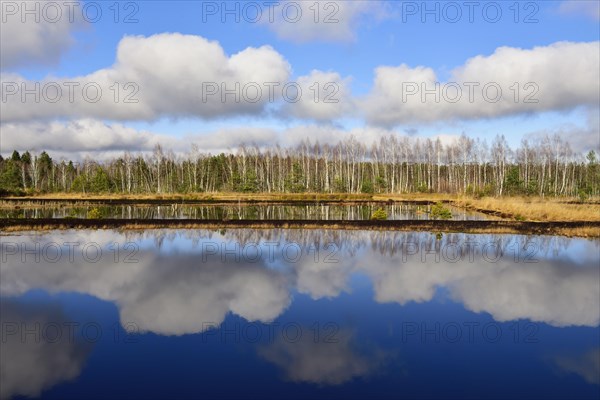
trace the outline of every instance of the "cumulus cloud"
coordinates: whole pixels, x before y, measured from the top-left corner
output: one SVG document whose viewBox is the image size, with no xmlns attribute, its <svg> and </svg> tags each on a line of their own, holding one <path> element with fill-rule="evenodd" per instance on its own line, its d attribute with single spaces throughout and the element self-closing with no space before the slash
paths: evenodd
<svg viewBox="0 0 600 400">
<path fill-rule="evenodd" d="M 28 81 L 16 74 L 6 74 L 2 76 L 3 105 L 2 122 L 65 117 L 74 118 L 93 118 L 119 120 L 153 120 L 162 116 L 215 118 L 231 115 L 262 113 L 267 105 L 281 99 L 282 88 L 290 76 L 290 64 L 270 46 L 255 48 L 250 47 L 228 57 L 218 42 L 208 40 L 199 36 L 165 33 L 148 37 L 138 36 L 126 36 L 118 44 L 116 61 L 112 67 L 84 76 L 65 78 L 47 78 L 40 82 Z M 36 93 L 24 95 L 24 88 Z"/>
<path fill-rule="evenodd" d="M 273 11 L 273 20 L 270 19 L 268 13 L 264 13 L 260 22 L 265 25 L 276 34 L 279 38 L 298 43 L 303 43 L 312 41 L 335 42 L 348 42 L 356 39 L 356 31 L 362 25 L 374 21 L 379 21 L 390 16 L 389 6 L 385 2 L 379 1 L 338 1 L 320 0 L 311 2 L 286 0 L 280 3 Z"/>
<path fill-rule="evenodd" d="M 241 144 L 272 149 L 277 145 L 286 146 L 296 146 L 306 139 L 332 145 L 352 135 L 358 140 L 368 145 L 384 137 L 396 132 L 376 127 L 357 128 L 346 130 L 329 125 L 321 124 L 300 125 L 284 129 L 278 129 L 242 126 L 233 126 L 202 133 L 191 133 L 181 137 L 174 137 L 164 133 L 133 129 L 119 123 L 106 123 L 91 119 L 78 119 L 68 122 L 29 122 L 5 123 L 1 125 L 0 138 L 2 145 L 2 154 L 9 154 L 14 149 L 21 151 L 49 151 L 52 156 L 80 160 L 88 156 L 100 160 L 123 156 L 124 151 L 128 151 L 145 154 L 152 151 L 153 147 L 158 144 L 179 154 L 189 153 L 191 143 L 196 144 L 200 151 L 214 153 L 236 151 Z"/>
<path fill-rule="evenodd" d="M 433 69 L 423 66 L 413 67 L 403 64 L 396 67 L 380 67 L 376 69 L 373 90 L 359 103 L 367 119 L 373 123 L 385 125 L 458 119 L 470 119 L 489 118 L 528 113 L 557 110 L 567 110 L 580 106 L 596 106 L 599 102 L 600 80 L 597 71 L 600 67 L 599 42 L 579 43 L 559 42 L 548 46 L 525 49 L 506 47 L 498 48 L 491 56 L 478 56 L 467 60 L 465 64 L 454 69 L 446 82 L 439 82 Z"/>
<path fill-rule="evenodd" d="M 313 70 L 309 75 L 299 77 L 295 82 L 301 89 L 302 96 L 299 97 L 297 101 L 285 103 L 284 113 L 302 119 L 312 119 L 322 121 L 331 121 L 349 114 L 353 108 L 353 100 L 349 88 L 349 78 L 342 78 L 337 72 L 326 72 L 317 70 Z"/>
<path fill-rule="evenodd" d="M 36 338 L 32 334 L 27 336 L 27 340 L 22 339 L 21 330 L 26 328 L 35 331 L 35 326 L 44 327 L 54 323 L 53 326 L 66 327 L 69 322 L 59 306 L 52 304 L 39 305 L 29 304 L 21 304 L 13 300 L 3 298 L 0 304 L 0 321 L 3 328 L 0 356 L 0 399 L 9 399 L 16 396 L 39 397 L 43 391 L 59 383 L 76 378 L 80 373 L 89 352 L 89 346 L 76 340 L 69 334 L 65 333 L 57 338 L 53 337 L 49 340 L 41 334 Z M 5 334 L 5 327 L 8 331 L 9 324 L 17 324 L 18 334 Z"/>
<path fill-rule="evenodd" d="M 28 151 L 38 153 L 44 150 L 49 152 L 52 157 L 79 160 L 90 158 L 97 160 L 108 160 L 123 156 L 124 151 L 139 154 L 150 154 L 157 144 L 178 154 L 187 154 L 190 150 L 190 143 L 194 143 L 203 152 L 219 152 L 234 151 L 242 144 L 271 148 L 281 141 L 281 132 L 267 128 L 243 127 L 237 126 L 215 130 L 202 134 L 191 134 L 180 137 L 176 137 L 158 132 L 134 129 L 119 123 L 107 123 L 92 119 L 77 119 L 70 121 L 7 123 L 1 125 L 0 138 L 2 145 L 2 154 L 11 152 L 15 149 L 21 152 Z"/>
<path fill-rule="evenodd" d="M 126 127 L 121 124 L 107 124 L 97 120 L 86 119 L 63 122 L 55 121 L 51 122 L 9 123 L 2 125 L 2 144 L 5 149 L 15 149 L 20 148 L 37 151 L 47 150 L 60 154 L 67 154 L 72 152 L 149 151 L 156 143 L 166 144 L 172 141 L 170 137 Z"/>
<path fill-rule="evenodd" d="M 76 13 L 74 7 L 81 9 L 79 2 L 73 2 L 68 6 L 61 2 L 54 2 L 44 0 L 33 2 L 17 2 L 1 1 L 0 6 L 2 13 L 2 22 L 0 26 L 0 68 L 4 70 L 21 67 L 56 64 L 64 53 L 69 50 L 74 43 L 72 32 L 85 26 L 80 13 Z M 38 10 L 31 14 L 24 13 L 26 10 Z"/>
<path fill-rule="evenodd" d="M 600 67 L 599 42 L 580 43 L 560 42 L 548 46 L 529 49 L 500 47 L 492 55 L 474 57 L 453 70 L 447 82 L 438 82 L 434 69 L 424 66 L 384 66 L 376 68 L 374 83 L 370 93 L 359 98 L 352 96 L 350 89 L 350 78 L 333 71 L 314 70 L 291 81 L 291 67 L 284 57 L 271 47 L 248 48 L 232 55 L 226 55 L 219 43 L 197 36 L 168 33 L 148 37 L 130 36 L 119 41 L 115 65 L 84 76 L 65 78 L 47 78 L 40 82 L 29 81 L 18 75 L 6 73 L 2 75 L 3 112 L 0 118 L 3 123 L 64 118 L 155 121 L 160 118 L 193 118 L 216 119 L 244 115 L 330 122 L 349 116 L 365 118 L 368 123 L 380 126 L 427 123 L 452 120 L 473 120 L 551 111 L 571 110 L 579 106 L 592 107 L 600 102 L 600 78 L 596 72 Z M 296 98 L 297 85 L 301 88 L 302 96 Z"/>
</svg>

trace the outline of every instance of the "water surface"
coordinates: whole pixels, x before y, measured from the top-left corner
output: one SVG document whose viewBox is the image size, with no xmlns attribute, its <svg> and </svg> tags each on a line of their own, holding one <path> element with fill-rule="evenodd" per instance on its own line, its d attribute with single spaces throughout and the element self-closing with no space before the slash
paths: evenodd
<svg viewBox="0 0 600 400">
<path fill-rule="evenodd" d="M 140 219 L 248 219 L 259 220 L 369 220 L 374 211 L 380 208 L 384 208 L 390 220 L 403 220 L 412 219 L 425 220 L 430 219 L 431 205 L 420 205 L 408 203 L 401 203 L 390 205 L 384 205 L 377 203 L 371 203 L 360 205 L 333 205 L 327 204 L 295 205 L 184 205 L 180 204 L 162 205 L 115 205 L 55 206 L 31 207 L 23 206 L 18 209 L 0 208 L 0 218 L 24 218 L 28 219 L 49 218 L 86 218 L 91 210 L 96 209 L 103 218 Z M 451 210 L 454 220 L 476 220 L 487 219 L 484 214 L 466 211 L 452 206 L 446 206 Z"/>
<path fill-rule="evenodd" d="M 464 398 L 598 398 L 600 379 L 600 241 L 536 236 L 444 234 L 440 237 L 429 233 L 296 230 L 156 230 L 132 232 L 74 230 L 3 235 L 0 281 L 2 336 L 0 397 L 27 396 L 49 398 L 284 398 Z"/>
</svg>

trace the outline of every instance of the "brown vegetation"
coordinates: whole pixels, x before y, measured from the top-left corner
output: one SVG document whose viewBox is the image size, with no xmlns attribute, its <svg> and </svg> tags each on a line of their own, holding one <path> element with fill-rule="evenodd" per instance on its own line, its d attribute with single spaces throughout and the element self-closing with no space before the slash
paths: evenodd
<svg viewBox="0 0 600 400">
<path fill-rule="evenodd" d="M 354 220 L 350 221 L 276 220 L 193 220 L 188 219 L 150 220 L 108 219 L 1 219 L 0 224 L 0 230 L 5 231 L 29 230 L 66 229 L 148 229 L 166 228 L 171 229 L 318 229 L 414 231 L 480 233 L 504 233 L 550 235 L 560 234 L 569 236 L 600 237 L 600 222 L 571 221 L 567 222 L 533 222 L 511 221 L 495 221 L 411 220 Z"/>
</svg>

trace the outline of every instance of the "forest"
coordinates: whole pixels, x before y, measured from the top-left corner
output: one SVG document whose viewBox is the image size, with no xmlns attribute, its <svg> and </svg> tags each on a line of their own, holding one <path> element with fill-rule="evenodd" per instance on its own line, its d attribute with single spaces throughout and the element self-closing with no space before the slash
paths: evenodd
<svg viewBox="0 0 600 400">
<path fill-rule="evenodd" d="M 152 152 L 134 154 L 126 152 L 120 157 L 106 161 L 53 159 L 48 152 L 14 151 L 11 156 L 0 157 L 0 195 L 32 195 L 46 193 L 83 193 L 149 194 L 210 192 L 319 193 L 460 193 L 477 197 L 515 195 L 548 196 L 576 196 L 582 200 L 599 195 L 600 172 L 597 153 L 591 150 L 585 154 L 573 152 L 569 143 L 556 134 L 531 141 L 524 138 L 518 148 L 511 149 L 503 135 L 497 135 L 490 145 L 484 140 L 470 138 L 464 135 L 450 143 L 430 139 L 389 135 L 368 146 L 351 136 L 335 145 L 322 144 L 306 139 L 293 148 L 274 147 L 264 148 L 253 145 L 242 145 L 228 153 L 210 154 L 194 143 L 187 154 L 177 154 L 156 144 Z"/>
</svg>

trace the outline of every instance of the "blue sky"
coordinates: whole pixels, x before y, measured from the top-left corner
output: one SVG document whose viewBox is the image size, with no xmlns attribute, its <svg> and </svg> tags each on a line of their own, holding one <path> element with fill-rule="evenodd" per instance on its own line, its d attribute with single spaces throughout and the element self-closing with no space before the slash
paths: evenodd
<svg viewBox="0 0 600 400">
<path fill-rule="evenodd" d="M 82 2 L 74 12 L 77 22 L 66 21 L 66 11 L 57 23 L 48 23 L 42 11 L 40 22 L 31 21 L 31 15 L 23 15 L 20 3 L 2 1 L 2 88 L 5 96 L 11 82 L 28 84 L 72 81 L 101 83 L 104 97 L 111 97 L 110 86 L 119 79 L 127 79 L 139 83 L 138 108 L 124 104 L 72 104 L 64 104 L 65 93 L 56 104 L 36 103 L 31 96 L 23 101 L 17 92 L 2 100 L 2 154 L 20 145 L 22 151 L 44 145 L 63 155 L 109 155 L 125 150 L 147 151 L 156 141 L 170 146 L 176 151 L 185 151 L 189 141 L 200 141 L 208 135 L 214 151 L 230 148 L 243 141 L 266 145 L 273 141 L 273 131 L 281 144 L 294 144 L 299 133 L 314 127 L 330 131 L 327 141 L 351 133 L 368 143 L 382 133 L 405 134 L 426 137 L 454 137 L 462 133 L 491 141 L 496 134 L 505 134 L 513 146 L 528 135 L 560 132 L 586 147 L 598 148 L 598 42 L 600 34 L 599 1 L 402 2 L 362 1 L 310 1 L 281 1 L 273 7 L 264 2 L 140 1 L 118 3 L 119 15 L 115 16 L 115 1 Z M 305 82 L 302 103 L 290 104 L 280 101 L 240 105 L 207 105 L 201 103 L 187 107 L 185 94 L 179 96 L 175 88 L 189 80 L 191 89 L 215 80 L 215 75 L 245 84 L 248 76 L 279 82 Z M 503 101 L 497 104 L 431 104 L 433 96 L 419 102 L 417 94 L 406 103 L 399 98 L 400 82 L 420 82 L 422 77 L 425 82 L 498 82 L 502 89 Z M 320 87 L 331 81 L 340 89 L 335 107 L 304 99 L 312 81 Z M 513 94 L 509 85 L 513 82 L 538 84 L 537 105 L 504 103 Z M 224 54 L 224 63 L 207 72 L 202 65 L 214 63 L 214 53 L 206 53 L 213 42 Z M 117 60 L 117 52 L 126 37 L 134 37 L 127 49 L 135 49 L 135 56 Z M 303 13 L 294 24 L 282 18 L 284 8 L 293 11 L 300 7 Z M 248 48 L 267 49 L 232 64 L 237 53 L 249 53 Z M 94 24 L 81 18 L 84 6 L 90 19 L 99 7 L 103 14 Z M 159 35 L 166 49 L 175 53 L 163 57 L 158 50 Z M 246 22 L 259 7 L 263 18 L 260 22 Z M 244 128 L 254 128 L 255 134 L 244 137 Z M 107 140 L 83 140 L 92 136 L 111 137 Z M 196 55 L 187 67 L 185 54 Z M 328 14 L 338 22 L 323 23 Z M 46 2 L 29 2 L 43 9 Z M 225 6 L 235 12 L 222 15 Z M 276 21 L 267 21 L 271 9 Z M 204 41 L 188 41 L 184 38 L 200 38 Z M 184 107 L 176 108 L 180 96 Z M 73 135 L 74 141 L 59 140 Z M 313 22 L 318 8 L 319 22 Z M 423 14 L 424 7 L 434 12 Z M 150 66 L 156 64 L 156 76 Z M 164 104 L 158 104 L 164 92 Z"/>
</svg>

